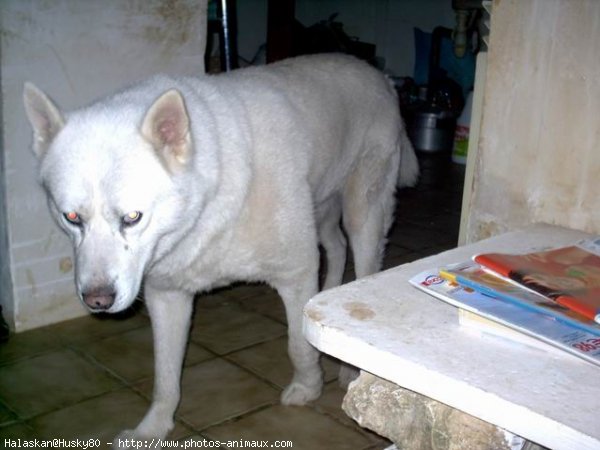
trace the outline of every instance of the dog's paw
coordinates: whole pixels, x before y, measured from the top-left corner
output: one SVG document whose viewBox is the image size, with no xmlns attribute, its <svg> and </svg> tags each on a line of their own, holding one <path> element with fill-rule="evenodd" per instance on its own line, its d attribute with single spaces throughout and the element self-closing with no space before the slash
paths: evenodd
<svg viewBox="0 0 600 450">
<path fill-rule="evenodd" d="M 298 382 L 293 382 L 285 388 L 281 396 L 281 403 L 284 405 L 304 405 L 309 402 L 318 398 L 321 394 L 322 387 L 321 384 L 314 386 L 307 386 Z"/>
</svg>

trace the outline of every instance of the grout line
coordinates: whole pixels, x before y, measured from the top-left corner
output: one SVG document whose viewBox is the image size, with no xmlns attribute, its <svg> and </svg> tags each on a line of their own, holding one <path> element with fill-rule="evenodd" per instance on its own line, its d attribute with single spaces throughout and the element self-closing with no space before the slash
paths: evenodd
<svg viewBox="0 0 600 450">
<path fill-rule="evenodd" d="M 235 423 L 242 420 L 247 417 L 253 415 L 270 408 L 278 405 L 279 403 L 269 402 L 246 411 L 239 414 L 239 415 L 222 420 L 206 426 L 202 428 L 197 429 L 197 432 L 210 436 L 210 433 L 205 433 L 208 429 L 213 427 L 226 425 L 231 423 Z M 213 438 L 208 438 L 211 440 L 216 440 Z"/>
<path fill-rule="evenodd" d="M 93 395 L 65 405 L 61 405 L 60 407 L 39 413 L 26 418 L 27 419 L 22 419 L 22 423 L 27 425 L 29 429 L 36 430 L 31 424 L 31 422 L 41 417 L 63 410 L 103 396 L 121 390 L 126 390 L 127 388 L 123 386 L 120 386 L 115 388 Z"/>
<path fill-rule="evenodd" d="M 8 410 L 9 413 L 15 417 L 12 419 L 8 419 L 7 421 L 0 423 L 0 428 L 15 424 L 23 421 L 23 419 L 19 416 L 15 410 L 14 411 L 7 402 L 1 398 L 0 399 L 0 404 L 4 409 Z"/>
<path fill-rule="evenodd" d="M 262 382 L 263 382 L 273 388 L 277 391 L 281 393 L 285 389 L 275 383 L 264 376 L 248 367 L 246 367 L 227 357 L 230 355 L 225 355 L 222 359 L 235 366 Z"/>
<path fill-rule="evenodd" d="M 213 349 L 212 349 L 202 342 L 197 340 L 190 335 L 189 341 L 195 344 L 203 347 L 218 357 L 225 357 L 237 352 L 249 349 L 264 343 L 270 342 L 285 336 L 287 336 L 287 329 L 279 334 L 256 342 L 252 342 L 244 345 L 238 348 L 236 348 L 220 353 Z"/>
</svg>

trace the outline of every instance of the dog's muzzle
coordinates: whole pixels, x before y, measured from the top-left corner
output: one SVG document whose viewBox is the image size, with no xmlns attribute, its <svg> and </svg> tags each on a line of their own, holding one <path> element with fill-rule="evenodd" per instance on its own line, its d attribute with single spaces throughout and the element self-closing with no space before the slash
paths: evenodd
<svg viewBox="0 0 600 450">
<path fill-rule="evenodd" d="M 82 298 L 85 304 L 93 311 L 98 312 L 107 310 L 115 303 L 116 293 L 113 288 L 109 287 L 99 287 L 82 293 Z"/>
</svg>

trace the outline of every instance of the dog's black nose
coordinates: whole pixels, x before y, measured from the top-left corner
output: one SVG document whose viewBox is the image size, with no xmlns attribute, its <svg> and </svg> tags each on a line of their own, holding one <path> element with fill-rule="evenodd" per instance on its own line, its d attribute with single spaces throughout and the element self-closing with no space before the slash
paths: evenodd
<svg viewBox="0 0 600 450">
<path fill-rule="evenodd" d="M 108 309 L 113 305 L 115 300 L 116 294 L 112 288 L 108 287 L 102 287 L 98 288 L 95 288 L 88 291 L 82 293 L 83 301 L 91 310 L 96 311 L 104 311 Z"/>
</svg>

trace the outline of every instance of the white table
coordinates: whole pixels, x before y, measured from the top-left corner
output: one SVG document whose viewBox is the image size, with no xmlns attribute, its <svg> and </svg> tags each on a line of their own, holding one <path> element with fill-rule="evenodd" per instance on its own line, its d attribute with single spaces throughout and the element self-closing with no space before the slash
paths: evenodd
<svg viewBox="0 0 600 450">
<path fill-rule="evenodd" d="M 459 327 L 457 309 L 418 290 L 407 282 L 411 277 L 424 270 L 467 260 L 475 253 L 487 251 L 513 252 L 571 243 L 588 236 L 582 232 L 544 225 L 537 225 L 525 230 L 506 234 L 403 265 L 319 294 L 310 301 L 305 310 L 304 330 L 309 341 L 320 350 L 380 377 L 458 409 L 554 450 L 569 450 L 600 449 L 600 368 L 573 356 L 550 352 L 498 339 L 478 337 Z"/>
</svg>

